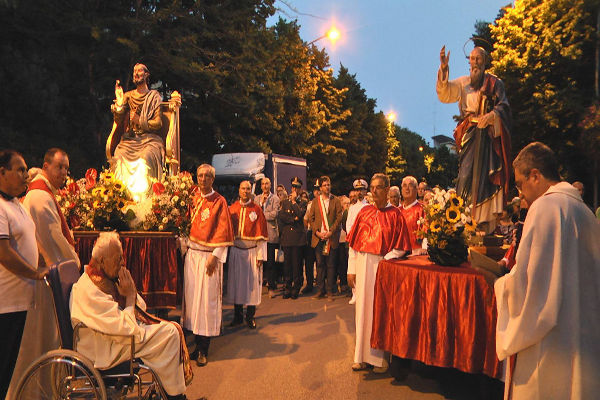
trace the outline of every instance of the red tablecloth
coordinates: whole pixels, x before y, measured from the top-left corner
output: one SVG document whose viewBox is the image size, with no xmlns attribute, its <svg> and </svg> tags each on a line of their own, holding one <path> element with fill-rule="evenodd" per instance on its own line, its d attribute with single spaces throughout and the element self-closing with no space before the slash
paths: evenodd
<svg viewBox="0 0 600 400">
<path fill-rule="evenodd" d="M 121 232 L 120 235 L 126 263 L 126 267 L 130 270 L 138 291 L 142 296 L 149 308 L 175 308 L 178 302 L 178 293 L 181 293 L 181 281 L 178 277 L 177 250 L 175 235 L 171 233 L 157 232 Z M 82 265 L 88 264 L 91 257 L 93 245 L 99 232 L 80 232 L 74 231 L 75 247 Z"/>
<path fill-rule="evenodd" d="M 381 261 L 378 268 L 375 290 L 373 327 L 370 347 L 386 350 L 399 357 L 417 360 L 429 365 L 455 368 L 468 373 L 482 373 L 494 378 L 502 378 L 502 364 L 498 361 L 495 350 L 495 333 L 497 313 L 494 293 L 481 274 L 468 266 L 454 267 L 445 267 L 433 264 L 424 255 L 400 261 Z"/>
</svg>

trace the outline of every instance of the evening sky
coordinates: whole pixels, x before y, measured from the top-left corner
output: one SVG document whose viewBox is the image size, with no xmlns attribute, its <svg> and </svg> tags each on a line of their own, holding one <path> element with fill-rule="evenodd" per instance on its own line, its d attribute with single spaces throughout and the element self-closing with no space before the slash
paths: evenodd
<svg viewBox="0 0 600 400">
<path fill-rule="evenodd" d="M 322 36 L 333 23 L 341 31 L 341 38 L 334 46 L 325 38 L 315 43 L 326 48 L 332 66 L 337 75 L 340 64 L 344 65 L 357 79 L 369 97 L 377 100 L 377 109 L 387 113 L 393 110 L 397 115 L 396 124 L 416 132 L 432 144 L 431 137 L 440 134 L 451 136 L 455 125 L 452 116 L 458 113 L 457 104 L 440 104 L 435 92 L 435 82 L 439 61 L 439 51 L 443 44 L 450 53 L 450 79 L 469 73 L 464 51 L 468 54 L 473 47 L 472 42 L 465 44 L 474 32 L 474 25 L 477 20 L 494 21 L 501 7 L 511 4 L 509 0 L 287 0 L 277 0 L 275 4 L 280 11 L 268 22 L 274 23 L 279 16 L 289 20 L 296 19 L 301 27 L 300 34 L 304 41 L 309 42 Z"/>
</svg>

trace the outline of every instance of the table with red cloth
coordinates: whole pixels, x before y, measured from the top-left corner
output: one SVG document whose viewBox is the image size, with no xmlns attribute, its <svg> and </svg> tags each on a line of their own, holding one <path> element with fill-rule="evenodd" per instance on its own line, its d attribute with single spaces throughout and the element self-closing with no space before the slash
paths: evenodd
<svg viewBox="0 0 600 400">
<path fill-rule="evenodd" d="M 160 308 L 173 309 L 180 301 L 182 285 L 177 259 L 177 244 L 175 234 L 168 232 L 131 232 L 119 232 L 121 240 L 126 267 L 130 270 L 138 291 L 144 299 L 148 308 Z M 79 256 L 82 265 L 87 265 L 91 257 L 93 245 L 100 232 L 80 231 L 74 231 L 75 249 Z"/>
<path fill-rule="evenodd" d="M 455 368 L 468 373 L 481 373 L 500 380 L 503 375 L 502 363 L 497 359 L 495 348 L 495 334 L 497 314 L 494 292 L 482 275 L 467 264 L 457 267 L 447 267 L 434 264 L 423 255 L 402 260 L 383 260 L 379 263 L 375 286 L 373 323 L 371 341 L 371 347 L 387 351 L 399 357 L 416 360 L 432 366 Z"/>
</svg>

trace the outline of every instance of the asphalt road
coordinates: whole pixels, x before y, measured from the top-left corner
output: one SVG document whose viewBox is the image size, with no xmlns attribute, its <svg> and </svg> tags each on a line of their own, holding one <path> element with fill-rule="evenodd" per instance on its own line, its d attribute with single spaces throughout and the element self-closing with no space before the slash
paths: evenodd
<svg viewBox="0 0 600 400">
<path fill-rule="evenodd" d="M 187 388 L 187 397 L 192 400 L 203 398 L 211 400 L 240 399 L 280 399 L 284 400 L 309 399 L 502 399 L 502 383 L 480 375 L 468 375 L 455 370 L 429 367 L 417 362 L 407 362 L 399 371 L 400 379 L 396 380 L 389 374 L 375 374 L 370 371 L 352 372 L 351 367 L 354 349 L 354 306 L 348 305 L 348 297 L 335 297 L 335 301 L 319 300 L 304 296 L 296 300 L 284 299 L 279 295 L 272 300 L 264 293 L 256 314 L 257 330 L 251 330 L 246 327 L 226 328 L 233 315 L 232 306 L 224 306 L 222 335 L 212 340 L 209 352 L 208 365 L 201 367 L 194 366 L 195 381 Z M 194 349 L 193 338 L 189 337 L 190 350 Z"/>
</svg>

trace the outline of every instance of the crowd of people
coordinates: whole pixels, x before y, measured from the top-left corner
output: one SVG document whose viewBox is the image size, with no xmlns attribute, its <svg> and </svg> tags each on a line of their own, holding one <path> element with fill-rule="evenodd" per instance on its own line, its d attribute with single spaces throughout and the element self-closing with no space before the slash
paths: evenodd
<svg viewBox="0 0 600 400">
<path fill-rule="evenodd" d="M 369 368 L 377 374 L 388 370 L 389 355 L 370 346 L 375 281 L 380 260 L 427 254 L 426 244 L 415 233 L 431 192 L 426 183 L 407 175 L 398 186 L 391 186 L 388 175 L 377 173 L 368 181 L 357 178 L 347 196 L 332 195 L 333 180 L 324 175 L 314 182 L 312 196 L 302 189 L 300 177 L 291 179 L 289 195 L 282 184 L 272 192 L 271 181 L 264 177 L 260 184 L 262 193 L 253 196 L 251 181 L 242 181 L 239 186 L 239 199 L 230 205 L 213 188 L 215 169 L 204 163 L 197 168 L 198 191 L 191 206 L 191 232 L 184 248 L 184 290 L 181 323 L 144 318 L 146 306 L 123 262 L 123 251 L 117 232 L 101 233 L 95 244 L 90 261 L 72 291 L 70 302 L 73 324 L 82 322 L 91 329 L 82 331 L 77 350 L 94 361 L 99 368 L 109 368 L 130 357 L 130 340 L 110 338 L 106 335 L 131 335 L 135 341 L 136 356 L 155 370 L 170 398 L 183 399 L 192 375 L 189 360 L 194 360 L 199 367 L 207 365 L 211 338 L 221 334 L 223 300 L 234 307 L 234 316 L 227 326 L 257 329 L 255 317 L 265 282 L 268 296 L 293 300 L 312 293 L 314 300 L 348 300 L 355 305 L 355 351 L 351 370 L 358 371 Z M 560 181 L 554 152 L 539 142 L 523 148 L 513 163 L 516 186 L 521 194 L 498 216 L 496 232 L 505 236 L 512 245 L 501 264 L 509 272 L 500 278 L 481 271 L 495 290 L 498 307 L 497 350 L 499 360 L 510 358 L 506 390 L 517 398 L 588 398 L 599 389 L 596 377 L 600 370 L 596 354 L 600 354 L 600 245 L 600 225 L 581 198 L 583 188 Z M 40 284 L 51 265 L 70 259 L 79 264 L 72 235 L 54 197 L 67 178 L 69 163 L 67 152 L 50 148 L 33 180 L 21 155 L 12 150 L 0 150 L 0 326 L 0 342 L 5 355 L 0 366 L 0 398 L 6 395 L 10 385 L 37 356 L 60 345 L 48 293 Z M 194 346 L 189 355 L 181 327 L 194 335 Z M 278 267 L 283 256 L 283 271 Z"/>
</svg>

